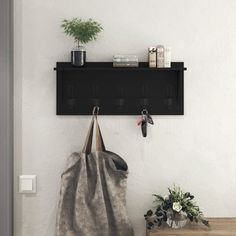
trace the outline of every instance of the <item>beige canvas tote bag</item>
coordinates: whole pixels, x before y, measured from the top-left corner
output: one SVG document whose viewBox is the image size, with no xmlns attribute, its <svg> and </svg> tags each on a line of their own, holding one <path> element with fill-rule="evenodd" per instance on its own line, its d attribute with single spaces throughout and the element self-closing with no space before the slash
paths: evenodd
<svg viewBox="0 0 236 236">
<path fill-rule="evenodd" d="M 109 151 L 106 151 L 97 119 L 97 115 L 93 115 L 92 120 L 84 147 L 81 153 L 73 153 L 68 159 L 67 167 L 62 175 L 59 205 L 58 209 L 56 227 L 56 236 L 134 236 L 132 227 L 127 215 L 126 206 L 126 184 L 128 171 L 128 167 L 125 161 L 118 155 Z M 94 125 L 96 129 L 96 152 L 91 152 L 93 140 L 93 135 Z"/>
</svg>

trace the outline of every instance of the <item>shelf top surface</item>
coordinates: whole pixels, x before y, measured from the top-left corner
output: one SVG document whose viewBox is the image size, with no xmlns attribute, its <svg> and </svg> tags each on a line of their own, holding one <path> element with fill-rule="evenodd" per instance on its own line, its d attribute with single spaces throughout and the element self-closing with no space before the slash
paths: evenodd
<svg viewBox="0 0 236 236">
<path fill-rule="evenodd" d="M 168 236 L 172 235 L 175 236 L 179 235 L 180 236 L 182 235 L 189 236 L 193 235 L 198 236 L 204 235 L 205 236 L 227 236 L 235 236 L 236 234 L 236 218 L 208 218 L 208 219 L 210 223 L 210 227 L 209 228 L 203 225 L 195 223 L 189 223 L 188 225 L 181 229 L 175 230 L 177 229 L 172 229 L 167 226 L 162 226 L 158 229 L 154 230 L 148 230 L 148 236 L 168 235 Z"/>
<path fill-rule="evenodd" d="M 82 67 L 78 67 L 74 66 L 69 62 L 57 62 L 55 70 L 60 70 L 58 71 L 65 70 L 70 70 L 74 71 L 79 70 L 77 71 L 96 70 L 102 70 L 127 71 L 137 71 L 141 70 L 154 71 L 181 71 L 186 70 L 188 69 L 184 67 L 184 63 L 182 62 L 172 62 L 171 64 L 171 68 L 149 68 L 147 62 L 139 62 L 139 67 L 113 67 L 113 63 L 111 62 L 88 62 Z"/>
</svg>

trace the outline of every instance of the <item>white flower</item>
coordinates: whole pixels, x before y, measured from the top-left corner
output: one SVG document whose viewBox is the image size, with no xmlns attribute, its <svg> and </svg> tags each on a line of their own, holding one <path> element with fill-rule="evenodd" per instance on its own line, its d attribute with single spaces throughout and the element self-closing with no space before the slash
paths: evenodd
<svg viewBox="0 0 236 236">
<path fill-rule="evenodd" d="M 168 200 L 169 199 L 169 195 L 165 195 L 164 198 L 164 200 Z"/>
<path fill-rule="evenodd" d="M 179 212 L 181 211 L 182 207 L 180 203 L 181 202 L 174 202 L 172 207 L 174 211 Z"/>
</svg>

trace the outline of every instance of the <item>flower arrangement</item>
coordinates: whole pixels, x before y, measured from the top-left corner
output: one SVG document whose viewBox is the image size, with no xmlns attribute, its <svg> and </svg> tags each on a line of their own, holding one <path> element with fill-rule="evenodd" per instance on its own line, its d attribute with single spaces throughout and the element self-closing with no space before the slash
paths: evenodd
<svg viewBox="0 0 236 236">
<path fill-rule="evenodd" d="M 163 197 L 159 195 L 154 194 L 155 199 L 156 207 L 154 211 L 148 210 L 144 216 L 146 221 L 147 221 L 147 225 L 148 229 L 152 229 L 156 223 L 159 228 L 162 224 L 164 220 L 168 225 L 173 226 L 169 224 L 169 219 L 171 215 L 175 219 L 183 219 L 183 215 L 188 221 L 192 222 L 195 221 L 196 223 L 200 222 L 209 227 L 209 222 L 204 218 L 203 214 L 198 206 L 193 202 L 194 196 L 188 192 L 184 192 L 178 187 L 174 186 L 172 189 L 168 188 L 169 192 L 168 196 Z M 180 228 L 178 227 L 172 227 L 175 228 Z"/>
</svg>

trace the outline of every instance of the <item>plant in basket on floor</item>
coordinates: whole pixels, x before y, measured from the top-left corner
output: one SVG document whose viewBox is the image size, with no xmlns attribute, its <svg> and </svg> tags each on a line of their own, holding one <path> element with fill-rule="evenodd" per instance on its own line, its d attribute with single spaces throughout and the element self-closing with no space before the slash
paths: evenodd
<svg viewBox="0 0 236 236">
<path fill-rule="evenodd" d="M 94 21 L 90 18 L 89 20 L 85 21 L 81 19 L 77 18 L 73 18 L 72 20 L 63 20 L 62 27 L 64 30 L 65 34 L 69 35 L 69 36 L 73 37 L 78 46 L 78 49 L 76 50 L 71 51 L 71 61 L 74 66 L 84 66 L 84 65 L 86 61 L 86 52 L 83 46 L 80 45 L 80 43 L 84 44 L 88 43 L 88 42 L 96 39 L 98 34 L 103 30 L 101 24 L 95 21 Z"/>
<path fill-rule="evenodd" d="M 154 194 L 156 206 L 154 211 L 149 209 L 144 216 L 147 223 L 148 229 L 152 229 L 156 224 L 159 228 L 164 221 L 172 228 L 178 229 L 184 227 L 189 221 L 198 223 L 198 222 L 202 223 L 206 226 L 210 226 L 208 221 L 204 218 L 203 214 L 198 206 L 193 202 L 194 196 L 188 192 L 184 192 L 178 187 L 174 186 L 172 189 L 168 188 L 169 192 L 168 196 L 164 196 Z"/>
</svg>

